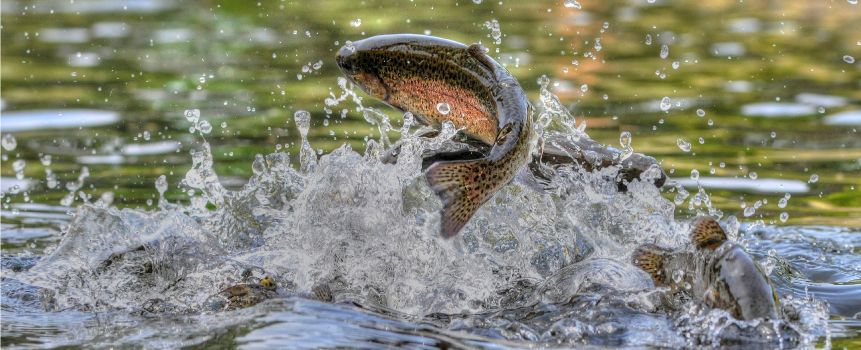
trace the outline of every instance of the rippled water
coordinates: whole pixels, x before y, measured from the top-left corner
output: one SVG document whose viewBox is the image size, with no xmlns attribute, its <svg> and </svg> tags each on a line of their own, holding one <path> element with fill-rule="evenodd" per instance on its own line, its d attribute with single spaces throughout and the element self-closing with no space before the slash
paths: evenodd
<svg viewBox="0 0 861 350">
<path fill-rule="evenodd" d="M 740 347 L 857 346 L 861 327 L 861 195 L 861 144 L 857 135 L 861 64 L 843 57 L 861 58 L 861 8 L 849 2 L 810 4 L 710 1 L 497 4 L 485 1 L 450 4 L 416 4 L 332 2 L 318 8 L 284 2 L 253 5 L 207 2 L 179 6 L 167 1 L 3 1 L 1 126 L 2 140 L 2 342 L 4 347 L 113 346 L 179 347 L 184 345 L 313 348 L 323 347 L 512 348 L 533 346 L 666 347 L 717 345 Z M 549 75 L 551 94 L 568 107 L 596 140 L 624 146 L 656 157 L 675 180 L 659 190 L 646 183 L 631 184 L 629 193 L 617 193 L 612 168 L 594 174 L 572 169 L 553 178 L 559 192 L 540 193 L 519 179 L 495 196 L 454 240 L 437 237 L 439 203 L 422 179 L 420 153 L 440 146 L 449 133 L 431 141 L 414 138 L 416 127 L 402 129 L 401 115 L 337 83 L 333 54 L 345 41 L 387 32 L 426 32 L 467 42 L 481 41 L 516 75 L 540 108 L 538 76 Z M 677 247 L 687 241 L 688 219 L 699 212 L 720 216 L 731 234 L 768 270 L 779 291 L 786 319 L 776 322 L 740 322 L 696 304 L 665 305 L 647 276 L 629 263 L 632 249 L 645 242 Z M 217 294 L 228 286 L 269 275 L 276 280 L 278 297 L 248 308 L 217 312 Z M 396 138 L 408 142 L 396 165 L 381 164 L 379 154 Z M 551 107 L 551 129 L 570 122 Z M 379 15 L 397 5 L 399 14 Z M 385 114 L 361 112 L 366 105 Z"/>
</svg>

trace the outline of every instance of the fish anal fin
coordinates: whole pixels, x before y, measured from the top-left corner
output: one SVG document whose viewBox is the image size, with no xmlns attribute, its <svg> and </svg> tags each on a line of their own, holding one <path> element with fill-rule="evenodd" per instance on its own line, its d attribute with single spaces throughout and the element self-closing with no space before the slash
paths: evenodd
<svg viewBox="0 0 861 350">
<path fill-rule="evenodd" d="M 722 244 L 727 241 L 727 235 L 718 222 L 713 218 L 709 216 L 702 216 L 694 221 L 690 236 L 692 242 L 697 248 L 714 250 Z"/>
<path fill-rule="evenodd" d="M 632 257 L 632 263 L 649 274 L 653 279 L 656 285 L 663 285 L 667 282 L 667 277 L 664 272 L 664 264 L 667 258 L 668 250 L 662 247 L 652 244 L 647 244 L 641 246 L 636 249 Z"/>
<path fill-rule="evenodd" d="M 441 200 L 443 204 L 441 212 L 441 233 L 443 237 L 448 238 L 456 236 L 483 203 L 493 194 L 492 187 L 483 181 L 491 181 L 486 158 L 476 160 L 464 160 L 437 162 L 429 167 L 426 176 L 431 187 Z"/>
</svg>

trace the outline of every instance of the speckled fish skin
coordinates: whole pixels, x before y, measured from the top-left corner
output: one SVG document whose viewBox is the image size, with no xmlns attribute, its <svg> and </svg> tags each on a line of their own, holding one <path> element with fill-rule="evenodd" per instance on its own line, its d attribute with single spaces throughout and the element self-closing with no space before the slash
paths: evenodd
<svg viewBox="0 0 861 350">
<path fill-rule="evenodd" d="M 766 274 L 744 249 L 736 243 L 726 240 L 725 234 L 715 220 L 709 217 L 702 217 L 694 221 L 694 234 L 698 231 L 721 230 L 718 234 L 724 238 L 705 241 L 694 251 L 674 252 L 654 246 L 643 246 L 635 252 L 634 263 L 641 267 L 645 266 L 644 255 L 655 254 L 657 263 L 649 266 L 655 266 L 657 270 L 653 277 L 656 285 L 668 286 L 675 290 L 688 290 L 692 296 L 701 300 L 711 307 L 725 309 L 738 319 L 751 320 L 760 318 L 776 320 L 780 314 L 779 299 Z"/>
<path fill-rule="evenodd" d="M 451 237 L 457 234 L 483 203 L 490 199 L 494 193 L 511 181 L 518 170 L 529 162 L 533 142 L 532 107 L 517 80 L 500 65 L 485 54 L 480 45 L 467 45 L 444 39 L 423 35 L 399 34 L 372 37 L 347 45 L 338 52 L 337 62 L 344 74 L 366 92 L 399 109 L 414 113 L 422 123 L 437 127 L 445 121 L 450 121 L 465 134 L 492 146 L 485 158 L 436 162 L 428 168 L 426 176 L 431 186 L 444 204 L 441 214 L 441 232 L 444 237 Z M 439 104 L 448 105 L 448 113 L 440 112 Z"/>
</svg>

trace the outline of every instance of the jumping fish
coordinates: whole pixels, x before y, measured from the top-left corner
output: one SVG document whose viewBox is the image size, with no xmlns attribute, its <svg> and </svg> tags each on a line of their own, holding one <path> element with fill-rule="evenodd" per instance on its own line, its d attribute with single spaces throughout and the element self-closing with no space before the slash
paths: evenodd
<svg viewBox="0 0 861 350">
<path fill-rule="evenodd" d="M 367 93 L 400 110 L 413 112 L 421 123 L 438 128 L 443 122 L 450 121 L 466 135 L 491 146 L 489 151 L 476 157 L 437 161 L 427 169 L 426 177 L 431 187 L 444 203 L 441 212 L 441 235 L 451 237 L 458 233 L 483 203 L 489 200 L 493 194 L 510 182 L 518 171 L 530 161 L 534 136 L 532 107 L 516 79 L 502 66 L 485 54 L 484 48 L 480 44 L 467 45 L 444 39 L 423 35 L 399 34 L 376 36 L 348 44 L 338 51 L 336 60 L 344 75 Z"/>
<path fill-rule="evenodd" d="M 645 245 L 638 248 L 633 255 L 633 263 L 651 275 L 656 285 L 669 287 L 674 291 L 686 291 L 710 307 L 725 309 L 737 319 L 750 320 L 759 318 L 778 319 L 781 312 L 778 296 L 768 277 L 761 268 L 741 246 L 736 243 L 728 241 L 726 234 L 717 221 L 710 217 L 700 217 L 694 221 L 691 237 L 692 242 L 696 248 L 693 252 L 676 252 L 654 245 Z"/>
</svg>

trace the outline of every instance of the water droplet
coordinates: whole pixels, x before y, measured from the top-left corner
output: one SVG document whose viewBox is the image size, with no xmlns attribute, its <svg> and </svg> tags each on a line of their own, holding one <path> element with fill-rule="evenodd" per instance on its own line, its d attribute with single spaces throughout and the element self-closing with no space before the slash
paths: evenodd
<svg viewBox="0 0 861 350">
<path fill-rule="evenodd" d="M 350 26 L 354 27 L 358 27 L 361 26 L 362 22 L 363 21 L 359 18 L 355 19 L 350 21 Z"/>
<path fill-rule="evenodd" d="M 52 161 L 52 155 L 48 154 L 47 154 L 40 156 L 40 161 L 42 165 L 46 167 L 51 165 Z"/>
<path fill-rule="evenodd" d="M 158 193 L 161 198 L 166 191 L 167 191 L 168 185 L 165 175 L 160 175 L 155 182 L 155 186 Z"/>
<path fill-rule="evenodd" d="M 473 0 L 473 3 L 477 4 L 481 4 L 482 0 Z"/>
<path fill-rule="evenodd" d="M 197 124 L 196 128 L 200 130 L 203 134 L 209 134 L 212 130 L 212 125 L 206 120 L 202 120 Z"/>
<path fill-rule="evenodd" d="M 682 280 L 684 276 L 684 271 L 680 269 L 679 270 L 675 270 L 672 275 L 672 278 L 675 283 L 681 283 Z"/>
<path fill-rule="evenodd" d="M 755 172 L 750 172 L 748 175 L 749 178 L 753 180 L 756 180 L 758 178 L 758 174 Z"/>
<path fill-rule="evenodd" d="M 652 38 L 651 34 L 646 34 L 645 40 L 645 44 L 650 46 L 652 43 Z"/>
<path fill-rule="evenodd" d="M 698 180 L 700 176 L 699 172 L 697 169 L 693 169 L 690 174 L 690 178 L 694 180 Z"/>
<path fill-rule="evenodd" d="M 661 101 L 660 102 L 660 109 L 663 111 L 668 112 L 672 105 L 669 97 L 663 97 Z"/>
<path fill-rule="evenodd" d="M 586 93 L 588 90 L 589 89 L 587 84 L 582 84 L 580 88 L 581 92 Z"/>
<path fill-rule="evenodd" d="M 151 138 L 151 133 L 148 131 L 144 131 L 142 135 L 143 139 L 147 141 L 149 141 Z"/>
<path fill-rule="evenodd" d="M 810 183 L 814 183 L 818 182 L 819 178 L 820 177 L 816 174 L 812 174 L 810 177 L 808 182 Z"/>
<path fill-rule="evenodd" d="M 780 221 L 782 222 L 786 222 L 788 220 L 789 216 L 790 215 L 786 212 L 781 212 L 780 215 Z"/>
<path fill-rule="evenodd" d="M 486 28 L 491 30 L 491 33 L 489 35 L 493 40 L 494 38 L 494 43 L 498 45 L 501 44 L 501 39 L 502 35 L 499 22 L 495 19 L 485 22 L 484 25 Z"/>
<path fill-rule="evenodd" d="M 669 53 L 669 49 L 668 45 L 665 44 L 661 46 L 660 57 L 660 58 L 665 59 L 667 58 Z"/>
<path fill-rule="evenodd" d="M 744 208 L 744 215 L 745 217 L 749 217 L 755 214 L 756 209 L 753 207 L 748 207 Z"/>
<path fill-rule="evenodd" d="M 443 115 L 448 115 L 451 111 L 449 103 L 441 102 L 436 105 L 436 107 L 437 111 Z"/>
<path fill-rule="evenodd" d="M 784 197 L 780 198 L 778 202 L 778 207 L 780 208 L 784 208 L 787 206 L 789 198 L 790 197 Z"/>
<path fill-rule="evenodd" d="M 252 170 L 254 174 L 259 175 L 265 172 L 266 170 L 266 163 L 264 158 L 261 154 L 257 154 L 253 163 L 252 164 Z"/>
<path fill-rule="evenodd" d="M 581 9 L 582 7 L 580 3 L 578 1 L 574 0 L 565 0 L 564 5 L 566 8 L 570 8 Z"/>
<path fill-rule="evenodd" d="M 777 135 L 776 132 L 772 131 L 770 134 L 770 135 L 772 139 L 776 138 Z"/>
<path fill-rule="evenodd" d="M 226 122 L 222 122 L 220 125 L 220 127 L 223 129 L 228 127 L 226 126 L 228 126 Z"/>
<path fill-rule="evenodd" d="M 677 145 L 682 151 L 686 152 L 690 152 L 691 150 L 691 143 L 687 141 L 683 138 L 679 137 L 678 139 L 677 137 Z"/>
<path fill-rule="evenodd" d="M 622 148 L 622 153 L 619 160 L 624 160 L 630 157 L 633 153 L 633 149 L 631 145 L 632 141 L 632 136 L 630 132 L 625 131 L 620 134 L 619 142 Z"/>
<path fill-rule="evenodd" d="M 703 109 L 697 109 L 696 112 L 697 116 L 699 117 L 703 117 L 707 114 L 706 113 Z"/>
<path fill-rule="evenodd" d="M 853 56 L 849 55 L 844 55 L 843 57 L 843 61 L 849 64 L 853 64 L 855 62 L 855 58 Z"/>
<path fill-rule="evenodd" d="M 198 120 L 200 116 L 200 110 L 198 109 L 188 109 L 190 110 L 185 110 L 184 114 L 187 120 L 192 123 L 196 123 Z"/>
<path fill-rule="evenodd" d="M 299 110 L 294 113 L 294 120 L 298 130 L 303 138 L 306 138 L 310 127 L 310 120 L 311 116 L 309 112 L 304 110 Z"/>
<path fill-rule="evenodd" d="M 15 137 L 11 134 L 7 134 L 2 137 L 2 148 L 6 150 L 6 151 L 10 151 L 14 150 L 17 146 L 17 141 Z"/>
</svg>

